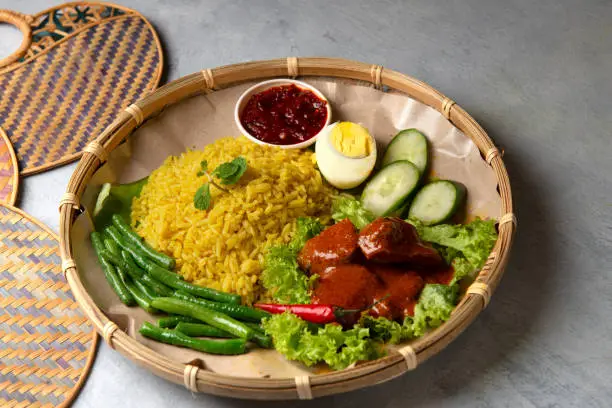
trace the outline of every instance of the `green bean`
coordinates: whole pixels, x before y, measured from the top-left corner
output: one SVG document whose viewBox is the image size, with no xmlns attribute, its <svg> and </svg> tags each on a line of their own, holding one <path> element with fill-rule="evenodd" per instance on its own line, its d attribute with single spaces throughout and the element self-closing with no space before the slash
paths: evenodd
<svg viewBox="0 0 612 408">
<path fill-rule="evenodd" d="M 149 262 L 146 266 L 142 265 L 152 277 L 170 287 L 187 292 L 193 295 L 223 303 L 240 304 L 241 298 L 239 295 L 222 292 L 213 289 L 195 285 L 185 281 L 178 275 Z"/>
<path fill-rule="evenodd" d="M 130 276 L 135 279 L 142 278 L 143 272 L 139 270 L 132 270 L 124 259 L 120 256 L 116 256 L 110 251 L 104 248 L 101 252 L 102 256 L 108 260 L 119 270 L 126 273 Z"/>
<path fill-rule="evenodd" d="M 156 311 L 151 305 L 152 298 L 146 294 L 142 291 L 140 289 L 137 284 L 128 277 L 127 276 L 125 280 L 124 278 L 124 283 L 134 298 L 137 304 L 143 309 L 147 312 L 152 314 L 156 312 Z"/>
<path fill-rule="evenodd" d="M 160 342 L 185 347 L 212 354 L 220 354 L 229 355 L 242 354 L 247 352 L 245 339 L 212 340 L 206 339 L 195 339 L 174 330 L 159 328 L 148 322 L 144 322 L 139 331 L 142 335 Z"/>
<path fill-rule="evenodd" d="M 271 348 L 273 344 L 272 342 L 272 338 L 264 333 L 254 329 L 254 333 L 251 339 L 254 342 L 258 345 L 263 348 Z"/>
<path fill-rule="evenodd" d="M 117 228 L 126 240 L 126 243 L 134 246 L 138 248 L 157 264 L 163 267 L 172 270 L 175 266 L 175 260 L 172 258 L 164 254 L 157 251 L 150 246 L 135 232 L 131 228 L 121 215 L 115 214 L 112 217 L 113 225 Z"/>
<path fill-rule="evenodd" d="M 206 324 L 185 322 L 179 322 L 176 327 L 176 330 L 191 337 L 233 337 L 231 334 Z M 250 339 L 263 348 L 268 348 L 272 347 L 272 339 L 262 331 L 254 330 L 252 339 Z"/>
<path fill-rule="evenodd" d="M 131 269 L 139 271 L 142 273 L 142 269 L 149 273 L 152 268 L 156 266 L 162 268 L 150 260 L 147 255 L 138 249 L 127 244 L 120 232 L 112 225 L 105 228 L 104 231 L 106 233 L 122 248 L 122 252 L 126 252 L 130 255 L 128 260 L 122 254 L 122 258 L 128 262 L 132 266 Z M 169 291 L 166 296 L 170 296 Z M 169 271 L 168 271 L 168 273 L 174 273 Z"/>
<path fill-rule="evenodd" d="M 119 231 L 112 225 L 108 225 L 110 226 L 105 227 L 103 231 L 103 234 L 108 237 L 109 237 L 116 242 L 119 246 L 124 247 L 125 243 L 123 238 Z"/>
<path fill-rule="evenodd" d="M 224 330 L 239 338 L 250 339 L 253 337 L 253 330 L 242 323 L 222 313 L 208 309 L 197 304 L 174 298 L 166 297 L 168 298 L 157 298 L 152 300 L 152 306 L 158 309 L 168 313 L 178 314 L 192 317 L 219 329 Z"/>
<path fill-rule="evenodd" d="M 119 255 L 115 257 L 115 262 L 119 262 L 124 269 L 126 269 L 127 273 L 134 279 L 138 279 L 142 278 L 145 274 L 142 270 L 135 265 L 131 257 L 127 257 L 123 256 L 123 253 L 128 253 L 124 250 L 119 248 Z"/>
<path fill-rule="evenodd" d="M 162 296 L 166 297 L 171 296 L 174 292 L 174 290 L 156 280 L 149 275 L 143 272 L 135 263 L 132 256 L 126 251 L 122 249 L 121 254 L 122 259 L 126 262 L 129 269 L 136 272 L 132 276 L 135 274 L 139 274 L 140 276 L 139 280 L 146 285 L 156 293 L 156 296 Z"/>
<path fill-rule="evenodd" d="M 248 327 L 253 328 L 253 336 L 251 340 L 263 348 L 272 348 L 272 338 L 266 334 L 263 328 L 259 324 L 251 322 L 242 322 Z M 185 325 L 189 325 L 189 323 L 179 323 L 176 329 L 188 335 L 192 335 L 187 332 L 191 329 L 191 326 L 187 326 L 187 331 L 179 329 L 180 327 L 185 328 Z M 197 332 L 196 328 L 192 329 Z"/>
<path fill-rule="evenodd" d="M 103 244 L 106 239 L 108 239 L 113 240 L 111 236 L 107 233 L 106 229 L 105 229 L 101 231 L 99 231 Z"/>
<path fill-rule="evenodd" d="M 135 263 L 147 272 L 158 281 L 166 285 L 176 289 L 182 289 L 192 294 L 202 297 L 220 302 L 238 304 L 242 303 L 239 295 L 222 292 L 212 289 L 191 284 L 183 280 L 175 273 L 164 269 L 155 263 L 149 260 L 146 255 L 142 253 L 142 251 L 127 244 L 117 229 L 113 226 L 108 226 L 105 231 L 118 245 L 130 254 Z"/>
<path fill-rule="evenodd" d="M 180 322 L 195 323 L 201 323 L 201 321 L 192 317 L 176 315 L 174 316 L 169 316 L 158 319 L 157 323 L 160 328 L 175 328 Z"/>
<path fill-rule="evenodd" d="M 160 296 L 156 293 L 141 280 L 139 279 L 133 279 L 134 284 L 138 287 L 139 290 L 145 294 L 148 298 L 152 299 Z"/>
<path fill-rule="evenodd" d="M 152 262 L 150 262 L 145 253 L 144 253 L 138 249 L 131 246 L 126 243 L 123 237 L 119 231 L 112 225 L 105 228 L 104 233 L 108 235 L 116 243 L 124 250 L 128 252 L 132 257 L 136 263 L 146 270 L 142 265 L 148 263 L 155 264 Z"/>
<path fill-rule="evenodd" d="M 105 250 L 101 235 L 97 232 L 91 232 L 91 239 L 92 245 L 97 255 L 100 264 L 106 278 L 111 287 L 115 292 L 123 303 L 128 306 L 132 306 L 135 305 L 135 300 L 122 281 L 114 267 L 102 254 Z"/>
<path fill-rule="evenodd" d="M 132 278 L 135 283 L 145 284 L 147 293 L 154 292 L 150 294 L 151 297 L 166 296 L 171 296 L 174 292 L 172 289 L 164 285 L 142 271 L 138 266 L 134 264 L 133 260 L 127 251 L 123 250 L 121 252 L 121 256 L 118 258 L 107 252 L 103 253 L 103 255 L 107 255 L 112 263 L 116 266 L 118 270 L 127 271 L 128 275 Z"/>
<path fill-rule="evenodd" d="M 269 317 L 269 313 L 264 311 L 246 306 L 241 305 L 213 302 L 213 301 L 197 298 L 188 293 L 179 290 L 174 293 L 174 297 L 200 305 L 205 307 L 228 315 L 237 319 L 249 321 L 260 322 L 262 318 Z"/>
<path fill-rule="evenodd" d="M 271 348 L 273 343 L 272 342 L 272 338 L 266 334 L 264 329 L 259 324 L 252 322 L 244 322 L 244 324 L 253 329 L 254 333 L 252 340 L 261 347 L 266 348 Z"/>
<path fill-rule="evenodd" d="M 166 296 L 173 294 L 172 290 L 157 282 L 138 268 L 133 266 L 122 257 L 117 257 L 113 255 L 108 251 L 103 251 L 102 255 L 111 261 L 115 266 L 117 270 L 120 274 L 129 276 L 135 283 L 147 285 L 146 293 L 155 292 L 150 294 L 151 297 Z M 126 278 L 124 275 L 123 277 L 124 281 Z"/>
<path fill-rule="evenodd" d="M 119 257 L 120 255 L 120 251 L 118 246 L 111 238 L 107 237 L 103 237 L 103 240 L 105 248 L 113 255 Z"/>
<path fill-rule="evenodd" d="M 144 284 L 148 286 L 155 292 L 157 296 L 162 297 L 171 297 L 175 291 L 147 274 L 144 274 L 141 280 Z"/>
<path fill-rule="evenodd" d="M 244 322 L 244 324 L 256 331 L 258 331 L 265 334 L 265 330 L 263 328 L 260 324 L 252 322 Z"/>
<path fill-rule="evenodd" d="M 153 313 L 158 312 L 149 305 L 153 297 L 156 297 L 156 295 L 151 296 L 150 289 L 145 287 L 146 290 L 143 290 L 144 285 L 137 279 L 133 279 L 125 270 L 125 269 L 119 266 L 114 266 L 121 280 L 127 289 L 133 297 L 137 305 L 149 313 Z"/>
<path fill-rule="evenodd" d="M 126 250 L 124 249 L 120 249 L 120 254 L 122 259 L 127 263 L 130 268 L 140 271 L 142 273 L 144 273 L 140 267 L 135 263 L 134 259 L 130 253 Z"/>
<path fill-rule="evenodd" d="M 124 270 L 119 267 L 112 262 L 110 262 L 114 267 L 117 274 L 121 281 L 125 283 L 126 278 L 127 280 L 127 275 L 124 271 Z M 106 259 L 108 260 L 107 255 L 109 255 L 109 251 L 101 251 L 101 255 Z"/>
<path fill-rule="evenodd" d="M 196 323 L 179 322 L 175 329 L 175 330 L 184 334 L 191 337 L 209 337 L 230 338 L 234 337 L 233 335 L 217 328 L 209 325 L 208 324 Z"/>
</svg>

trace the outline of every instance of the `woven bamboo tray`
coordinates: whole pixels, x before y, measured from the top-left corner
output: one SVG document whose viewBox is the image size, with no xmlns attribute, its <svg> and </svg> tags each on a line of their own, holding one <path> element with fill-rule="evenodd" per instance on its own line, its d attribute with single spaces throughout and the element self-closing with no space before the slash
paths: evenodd
<svg viewBox="0 0 612 408">
<path fill-rule="evenodd" d="M 502 276 L 507 262 L 516 226 L 509 179 L 500 153 L 486 133 L 470 115 L 454 102 L 426 84 L 400 73 L 380 66 L 333 58 L 292 58 L 252 62 L 204 70 L 184 77 L 164 86 L 119 114 L 115 120 L 97 139 L 88 146 L 69 182 L 67 190 L 60 203 L 60 247 L 64 270 L 75 297 L 108 345 L 159 376 L 173 382 L 184 385 L 191 391 L 248 399 L 307 399 L 340 393 L 384 382 L 415 368 L 444 348 L 468 326 L 488 303 Z M 86 290 L 75 262 L 71 241 L 71 233 L 75 219 L 83 209 L 80 204 L 81 197 L 94 173 L 106 162 L 108 155 L 145 121 L 160 113 L 165 107 L 194 96 L 233 86 L 242 82 L 288 76 L 321 77 L 371 82 L 375 88 L 398 91 L 441 112 L 449 121 L 473 141 L 495 174 L 501 201 L 500 217 L 498 221 L 499 238 L 485 265 L 448 321 L 440 327 L 383 358 L 338 372 L 278 379 L 236 377 L 206 371 L 198 360 L 185 364 L 171 360 L 148 348 L 123 332 L 105 315 Z"/>
<path fill-rule="evenodd" d="M 11 143 L 8 137 L 0 127 L 0 203 L 14 205 L 16 201 L 17 197 L 19 182 L 19 172 L 17 159 Z"/>
</svg>

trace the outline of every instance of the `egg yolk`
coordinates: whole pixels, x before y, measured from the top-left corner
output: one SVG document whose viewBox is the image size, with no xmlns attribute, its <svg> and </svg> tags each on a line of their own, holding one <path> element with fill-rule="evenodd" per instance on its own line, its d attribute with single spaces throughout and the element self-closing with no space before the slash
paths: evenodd
<svg viewBox="0 0 612 408">
<path fill-rule="evenodd" d="M 331 136 L 330 138 L 333 146 L 338 152 L 347 157 L 354 158 L 361 158 L 369 156 L 371 152 L 371 137 L 367 129 L 358 124 L 350 122 L 340 122 L 331 129 Z"/>
</svg>

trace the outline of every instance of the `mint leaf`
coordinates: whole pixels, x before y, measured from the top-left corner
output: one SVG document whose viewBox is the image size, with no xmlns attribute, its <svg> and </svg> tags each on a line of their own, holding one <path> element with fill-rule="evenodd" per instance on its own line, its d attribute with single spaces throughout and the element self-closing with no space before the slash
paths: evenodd
<svg viewBox="0 0 612 408">
<path fill-rule="evenodd" d="M 196 209 L 201 210 L 209 210 L 211 203 L 211 199 L 210 188 L 208 182 L 199 188 L 196 192 L 194 199 L 194 205 Z"/>
<path fill-rule="evenodd" d="M 247 163 L 246 159 L 242 157 L 238 157 L 232 161 L 237 167 L 238 168 L 237 172 L 232 175 L 232 176 L 227 178 L 224 180 L 222 180 L 223 184 L 233 184 L 237 183 L 244 174 L 246 171 L 248 166 Z"/>
<path fill-rule="evenodd" d="M 236 158 L 230 162 L 223 163 L 216 168 L 212 173 L 212 175 L 216 176 L 221 180 L 222 184 L 228 185 L 237 183 L 246 171 L 248 166 L 245 158 L 240 156 Z"/>
<path fill-rule="evenodd" d="M 225 162 L 227 163 L 223 163 L 216 168 L 215 169 L 212 173 L 212 175 L 216 176 L 222 180 L 228 177 L 232 176 L 238 171 L 238 167 L 235 163 L 231 162 Z"/>
<path fill-rule="evenodd" d="M 197 177 L 199 177 L 203 176 L 207 174 L 207 165 L 208 165 L 206 160 L 202 160 L 200 163 L 201 170 L 197 172 Z"/>
</svg>

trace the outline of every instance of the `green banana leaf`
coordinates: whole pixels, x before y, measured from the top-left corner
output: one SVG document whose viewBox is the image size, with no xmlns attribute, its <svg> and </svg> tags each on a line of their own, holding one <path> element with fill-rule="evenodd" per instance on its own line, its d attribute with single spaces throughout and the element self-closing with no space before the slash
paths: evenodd
<svg viewBox="0 0 612 408">
<path fill-rule="evenodd" d="M 113 214 L 119 214 L 130 224 L 130 218 L 132 202 L 134 198 L 139 196 L 143 186 L 148 182 L 148 177 L 126 184 L 117 184 L 105 183 L 102 187 L 98 195 L 93 214 L 94 225 L 96 230 L 100 231 L 107 226 L 112 224 L 111 218 Z"/>
</svg>

